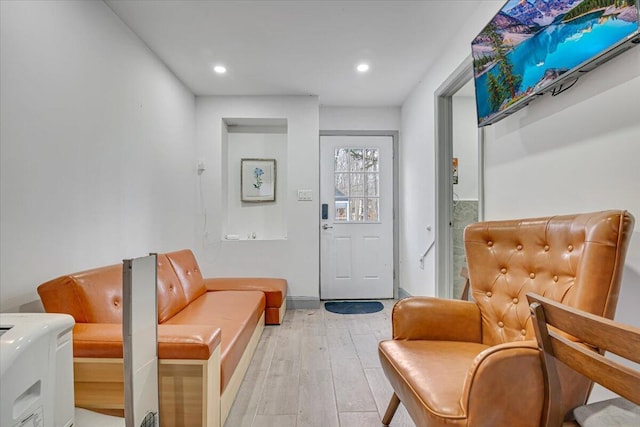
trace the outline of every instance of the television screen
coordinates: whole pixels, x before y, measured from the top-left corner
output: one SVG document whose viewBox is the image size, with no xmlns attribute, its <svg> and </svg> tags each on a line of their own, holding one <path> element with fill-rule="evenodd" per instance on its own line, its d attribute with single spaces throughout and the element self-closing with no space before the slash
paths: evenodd
<svg viewBox="0 0 640 427">
<path fill-rule="evenodd" d="M 479 127 L 496 122 L 521 106 L 526 105 L 533 95 L 542 93 L 552 85 L 595 58 L 609 51 L 638 34 L 638 5 L 636 0 L 509 0 L 472 42 L 472 51 L 478 121 Z"/>
</svg>

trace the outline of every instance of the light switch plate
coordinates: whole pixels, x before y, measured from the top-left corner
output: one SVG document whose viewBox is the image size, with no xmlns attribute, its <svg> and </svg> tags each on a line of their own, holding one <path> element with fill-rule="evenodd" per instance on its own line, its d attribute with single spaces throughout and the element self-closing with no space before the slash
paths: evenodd
<svg viewBox="0 0 640 427">
<path fill-rule="evenodd" d="M 298 201 L 311 201 L 312 199 L 312 190 L 310 189 L 298 189 L 297 191 L 298 197 Z"/>
</svg>

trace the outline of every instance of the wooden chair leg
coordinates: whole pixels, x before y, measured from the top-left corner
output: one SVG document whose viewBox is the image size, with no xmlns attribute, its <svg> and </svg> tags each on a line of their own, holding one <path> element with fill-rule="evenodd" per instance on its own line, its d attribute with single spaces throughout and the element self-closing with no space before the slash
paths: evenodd
<svg viewBox="0 0 640 427">
<path fill-rule="evenodd" d="M 400 400 L 396 393 L 393 393 L 390 402 L 382 420 L 382 424 L 387 427 L 390 423 L 400 403 Z"/>
</svg>

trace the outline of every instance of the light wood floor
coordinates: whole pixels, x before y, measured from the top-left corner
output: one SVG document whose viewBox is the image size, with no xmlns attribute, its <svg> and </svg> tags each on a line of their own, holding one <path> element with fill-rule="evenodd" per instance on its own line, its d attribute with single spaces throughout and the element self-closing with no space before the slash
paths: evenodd
<svg viewBox="0 0 640 427">
<path fill-rule="evenodd" d="M 224 427 L 368 427 L 381 425 L 380 420 L 393 393 L 378 361 L 377 347 L 378 341 L 391 338 L 390 312 L 395 301 L 384 300 L 384 311 L 378 313 L 354 315 L 341 315 L 328 312 L 322 308 L 315 310 L 288 310 L 281 326 L 267 326 L 262 336 L 253 359 L 226 422 Z M 415 427 L 402 404 L 393 420 L 391 426 Z"/>
</svg>

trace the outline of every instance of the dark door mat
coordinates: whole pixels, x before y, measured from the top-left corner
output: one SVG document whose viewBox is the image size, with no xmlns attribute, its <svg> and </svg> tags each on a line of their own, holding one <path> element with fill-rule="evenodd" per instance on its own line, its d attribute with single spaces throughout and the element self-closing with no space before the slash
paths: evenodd
<svg viewBox="0 0 640 427">
<path fill-rule="evenodd" d="M 341 314 L 362 314 L 380 312 L 383 308 L 383 304 L 377 301 L 332 301 L 328 302 L 325 302 L 325 309 L 331 312 Z"/>
</svg>

